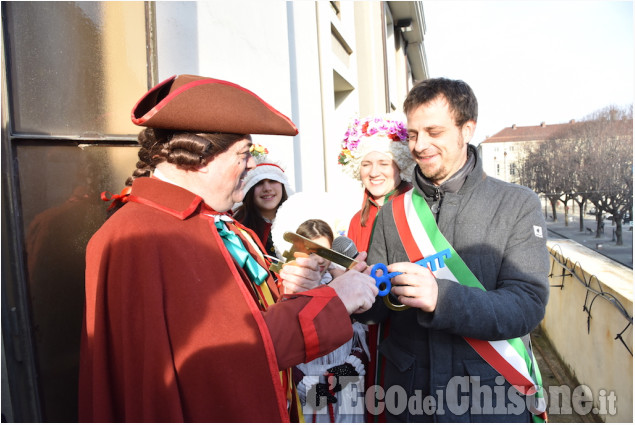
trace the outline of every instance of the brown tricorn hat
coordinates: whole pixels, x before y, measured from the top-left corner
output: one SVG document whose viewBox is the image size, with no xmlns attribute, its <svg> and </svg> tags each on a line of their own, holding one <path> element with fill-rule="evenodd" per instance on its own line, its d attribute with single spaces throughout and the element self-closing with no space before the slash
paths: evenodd
<svg viewBox="0 0 635 425">
<path fill-rule="evenodd" d="M 216 79 L 192 75 L 177 75 L 165 80 L 147 92 L 137 103 L 132 111 L 132 122 L 137 125 L 146 127 L 199 132 L 217 132 L 247 134 L 295 135 L 299 132 L 291 120 L 268 104 L 252 92 L 234 83 Z"/>
</svg>

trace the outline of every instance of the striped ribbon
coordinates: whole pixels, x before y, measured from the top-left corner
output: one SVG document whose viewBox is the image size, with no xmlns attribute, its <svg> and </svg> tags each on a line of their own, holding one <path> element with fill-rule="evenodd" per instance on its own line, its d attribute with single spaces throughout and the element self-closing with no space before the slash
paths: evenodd
<svg viewBox="0 0 635 425">
<path fill-rule="evenodd" d="M 393 212 L 399 235 L 411 262 L 415 262 L 446 249 L 450 249 L 451 257 L 445 260 L 446 267 L 440 268 L 433 272 L 436 278 L 454 281 L 462 285 L 486 290 L 438 229 L 435 219 L 426 202 L 417 192 L 412 189 L 404 195 L 393 200 Z M 520 338 L 496 341 L 485 341 L 464 337 L 467 343 L 489 364 L 520 392 L 527 396 L 533 396 L 533 402 L 528 407 L 533 416 L 534 422 L 546 422 L 546 403 L 543 393 L 541 376 L 533 353 L 527 349 Z"/>
<path fill-rule="evenodd" d="M 240 266 L 245 269 L 250 279 L 258 285 L 263 284 L 268 276 L 268 271 L 258 264 L 258 263 L 249 253 L 238 236 L 232 231 L 226 228 L 222 220 L 219 220 L 214 223 L 227 249 Z"/>
</svg>

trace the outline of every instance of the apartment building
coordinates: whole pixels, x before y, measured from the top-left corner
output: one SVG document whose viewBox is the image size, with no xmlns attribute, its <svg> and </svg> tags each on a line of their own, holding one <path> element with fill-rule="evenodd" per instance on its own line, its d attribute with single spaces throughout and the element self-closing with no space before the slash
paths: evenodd
<svg viewBox="0 0 635 425">
<path fill-rule="evenodd" d="M 567 134 L 567 130 L 576 125 L 575 120 L 571 120 L 567 123 L 549 125 L 543 122 L 536 126 L 520 126 L 514 125 L 505 128 L 494 135 L 487 138 L 479 144 L 478 149 L 482 159 L 484 171 L 490 176 L 509 182 L 519 183 L 519 167 L 523 158 L 524 149 L 533 144 L 556 139 L 563 134 Z"/>
</svg>

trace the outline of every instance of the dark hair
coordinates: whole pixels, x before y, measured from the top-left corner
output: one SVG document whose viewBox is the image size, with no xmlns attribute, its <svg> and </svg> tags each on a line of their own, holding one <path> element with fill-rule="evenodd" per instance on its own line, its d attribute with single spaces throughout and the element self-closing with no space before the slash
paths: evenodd
<svg viewBox="0 0 635 425">
<path fill-rule="evenodd" d="M 404 113 L 407 115 L 419 106 L 430 102 L 442 96 L 448 101 L 450 111 L 454 114 L 454 119 L 457 126 L 461 127 L 468 121 L 472 120 L 476 123 L 478 115 L 478 102 L 471 88 L 464 82 L 460 80 L 453 80 L 445 78 L 436 78 L 422 81 L 414 86 L 410 91 L 405 100 L 403 106 Z"/>
<path fill-rule="evenodd" d="M 255 189 L 262 181 L 252 187 L 244 197 L 242 205 L 237 209 L 233 215 L 234 218 L 242 224 L 252 230 L 262 239 L 264 235 L 265 223 L 255 203 Z M 289 198 L 284 184 L 281 184 L 282 190 L 281 200 L 276 209 L 276 210 Z"/>
<path fill-rule="evenodd" d="M 329 241 L 332 245 L 334 238 L 333 233 L 329 225 L 325 221 L 318 219 L 309 219 L 301 224 L 296 231 L 297 234 L 311 240 L 318 237 L 326 237 Z"/>
</svg>

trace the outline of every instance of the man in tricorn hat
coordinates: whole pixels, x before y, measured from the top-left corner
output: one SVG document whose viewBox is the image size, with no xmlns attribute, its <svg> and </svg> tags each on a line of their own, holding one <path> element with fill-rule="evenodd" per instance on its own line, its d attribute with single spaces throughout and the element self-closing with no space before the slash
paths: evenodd
<svg viewBox="0 0 635 425">
<path fill-rule="evenodd" d="M 268 269 L 261 244 L 255 235 L 225 214 L 243 196 L 244 176 L 256 165 L 250 154 L 251 134 L 297 135 L 295 124 L 250 91 L 229 82 L 183 74 L 164 81 L 144 95 L 132 111 L 133 123 L 146 127 L 139 135 L 140 157 L 126 204 L 109 218 L 87 245 L 86 304 L 81 347 L 79 421 L 116 422 L 280 422 L 299 419 L 292 380 L 287 368 L 323 355 L 352 338 L 349 314 L 369 309 L 377 292 L 372 277 L 360 272 L 367 267 L 363 262 L 330 284 L 293 295 L 281 295 Z M 319 280 L 318 265 L 311 258 L 298 258 L 294 264 L 285 266 L 278 277 L 298 286 L 313 287 Z"/>
</svg>

